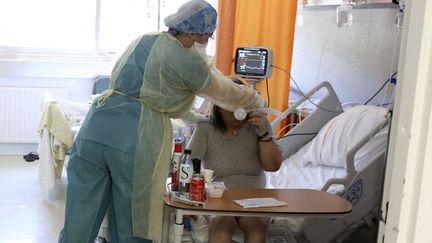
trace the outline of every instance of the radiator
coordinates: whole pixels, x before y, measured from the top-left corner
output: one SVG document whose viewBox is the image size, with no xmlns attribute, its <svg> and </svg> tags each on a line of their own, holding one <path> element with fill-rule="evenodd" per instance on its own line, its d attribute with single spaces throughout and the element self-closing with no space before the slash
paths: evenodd
<svg viewBox="0 0 432 243">
<path fill-rule="evenodd" d="M 0 87 L 0 143 L 38 143 L 39 139 L 37 132 L 41 115 L 46 92 L 53 97 L 57 97 L 68 98 L 68 89 L 62 88 L 38 88 L 16 87 Z"/>
</svg>

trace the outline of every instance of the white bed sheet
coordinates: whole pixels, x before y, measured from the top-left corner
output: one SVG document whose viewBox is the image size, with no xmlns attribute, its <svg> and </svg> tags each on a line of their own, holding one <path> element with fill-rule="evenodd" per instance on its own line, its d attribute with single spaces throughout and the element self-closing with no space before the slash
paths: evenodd
<svg viewBox="0 0 432 243">
<path fill-rule="evenodd" d="M 301 159 L 307 151 L 311 145 L 311 142 L 309 142 L 293 155 L 284 160 L 280 168 L 277 172 L 266 172 L 266 188 L 286 188 L 291 189 L 300 188 L 304 188 L 320 190 L 324 184 L 329 179 L 342 177 L 346 175 L 346 170 L 343 168 L 324 166 L 314 166 L 310 164 L 303 166 Z M 332 186 L 330 189 L 332 193 L 340 192 L 344 188 L 341 186 Z"/>
<path fill-rule="evenodd" d="M 328 179 L 335 178 L 343 178 L 346 174 L 346 170 L 341 167 L 334 167 L 321 165 L 317 166 L 313 166 L 312 164 L 303 165 L 301 159 L 305 154 L 311 145 L 311 141 L 298 150 L 295 154 L 284 160 L 279 170 L 275 172 L 266 172 L 266 188 L 304 188 L 320 190 Z M 383 153 L 386 148 L 386 146 L 388 127 L 385 127 L 356 153 L 354 160 L 355 167 L 357 171 L 360 171 L 368 165 L 378 154 Z M 342 192 L 344 189 L 342 185 L 333 185 L 329 188 L 328 192 L 335 194 Z"/>
<path fill-rule="evenodd" d="M 333 167 L 321 165 L 317 166 L 313 166 L 312 164 L 303 165 L 301 158 L 305 155 L 311 145 L 312 140 L 295 153 L 295 154 L 284 160 L 280 168 L 277 172 L 266 172 L 266 188 L 289 188 L 293 189 L 300 188 L 304 188 L 320 190 L 328 179 L 335 178 L 340 178 L 345 176 L 346 172 L 345 168 L 339 167 Z M 361 171 L 363 169 L 376 158 L 377 155 L 384 152 L 386 148 L 387 137 L 388 133 L 388 127 L 385 127 L 357 152 L 354 158 L 355 167 L 357 171 Z M 276 218 L 271 222 L 273 224 L 286 229 L 290 232 L 295 235 L 301 234 L 301 229 L 304 218 Z M 329 187 L 328 192 L 335 194 L 342 193 L 345 188 L 341 185 L 333 185 Z"/>
</svg>

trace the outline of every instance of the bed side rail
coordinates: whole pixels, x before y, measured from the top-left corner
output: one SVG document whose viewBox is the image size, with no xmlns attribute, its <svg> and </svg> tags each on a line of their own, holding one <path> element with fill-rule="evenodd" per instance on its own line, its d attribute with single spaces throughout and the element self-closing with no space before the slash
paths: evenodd
<svg viewBox="0 0 432 243">
<path fill-rule="evenodd" d="M 308 116 L 298 125 L 292 129 L 281 138 L 276 141 L 282 149 L 282 154 L 284 159 L 290 156 L 312 139 L 316 135 L 296 135 L 294 134 L 316 133 L 330 120 L 334 117 L 343 112 L 341 104 L 332 86 L 328 81 L 325 81 L 320 83 L 294 103 L 293 105 L 286 110 L 276 119 L 271 123 L 273 130 L 291 113 L 295 112 L 298 106 L 300 105 L 322 89 L 326 89 L 326 94 L 316 104 L 323 109 L 316 107 L 312 113 Z"/>
<path fill-rule="evenodd" d="M 365 134 L 361 140 L 354 146 L 349 150 L 346 156 L 347 166 L 346 170 L 347 172 L 346 176 L 342 178 L 334 178 L 327 180 L 321 190 L 323 191 L 327 191 L 331 185 L 337 184 L 342 185 L 344 186 L 345 190 L 346 190 L 354 178 L 358 173 L 355 168 L 354 159 L 355 155 L 360 148 L 361 148 L 375 135 L 382 129 L 389 124 L 390 118 L 387 118 L 386 120 L 382 122 L 371 131 L 370 132 Z"/>
</svg>

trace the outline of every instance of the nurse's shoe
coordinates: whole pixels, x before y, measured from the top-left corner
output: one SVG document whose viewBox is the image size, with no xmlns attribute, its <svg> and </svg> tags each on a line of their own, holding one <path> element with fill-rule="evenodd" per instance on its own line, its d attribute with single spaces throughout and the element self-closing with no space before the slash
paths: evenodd
<svg viewBox="0 0 432 243">
<path fill-rule="evenodd" d="M 98 236 L 95 241 L 94 243 L 108 243 L 107 239 L 103 237 L 99 236 Z"/>
</svg>

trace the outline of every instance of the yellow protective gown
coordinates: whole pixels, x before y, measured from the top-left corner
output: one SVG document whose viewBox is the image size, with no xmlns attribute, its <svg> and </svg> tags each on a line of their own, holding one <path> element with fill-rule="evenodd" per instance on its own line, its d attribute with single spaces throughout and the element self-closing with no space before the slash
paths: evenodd
<svg viewBox="0 0 432 243">
<path fill-rule="evenodd" d="M 206 98 L 217 105 L 231 111 L 241 107 L 248 109 L 264 106 L 264 102 L 254 90 L 237 85 L 223 75 L 210 63 L 190 48 L 184 48 L 176 38 L 166 33 L 156 33 L 149 35 L 144 35 L 132 43 L 118 61 L 112 72 L 110 88 L 99 97 L 91 111 L 93 120 L 97 124 L 103 123 L 106 127 L 95 126 L 85 134 L 81 134 L 80 138 L 95 141 L 126 151 L 125 147 L 135 146 L 134 169 L 133 180 L 132 211 L 133 231 L 135 236 L 147 239 L 159 240 L 161 236 L 163 212 L 163 198 L 173 143 L 173 136 L 171 118 L 179 118 L 186 117 L 194 119 L 194 115 L 190 113 L 196 94 Z M 139 114 L 135 114 L 134 108 L 127 112 L 127 102 L 132 106 L 140 103 Z M 110 126 L 106 119 L 119 119 L 123 121 Z M 137 126 L 127 124 L 134 124 L 134 118 L 138 122 Z M 132 136 L 133 132 L 138 136 Z"/>
</svg>

